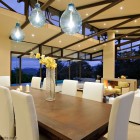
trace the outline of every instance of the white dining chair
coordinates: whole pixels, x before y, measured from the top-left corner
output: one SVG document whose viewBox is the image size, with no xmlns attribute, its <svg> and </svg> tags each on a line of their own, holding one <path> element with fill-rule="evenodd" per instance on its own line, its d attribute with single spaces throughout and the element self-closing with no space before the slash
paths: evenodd
<svg viewBox="0 0 140 140">
<path fill-rule="evenodd" d="M 9 89 L 5 87 L 1 86 L 0 87 L 0 136 L 4 138 L 4 139 L 7 138 L 9 140 L 13 138 L 14 138 L 15 131 L 14 130 L 14 117 L 13 108 L 11 95 Z"/>
<path fill-rule="evenodd" d="M 15 115 L 16 132 L 16 136 L 17 140 L 46 140 L 48 139 L 44 137 L 46 136 L 39 136 L 38 124 L 36 112 L 34 103 L 32 95 L 24 93 L 19 91 L 13 90 L 11 90 L 11 92 L 13 103 Z"/>
<path fill-rule="evenodd" d="M 103 97 L 104 87 L 103 83 L 88 82 L 86 82 L 84 83 L 83 94 L 82 98 L 83 96 L 83 98 L 92 100 L 102 102 L 103 101 Z"/>
<path fill-rule="evenodd" d="M 35 88 L 40 89 L 41 79 L 41 77 L 32 77 L 31 86 L 33 88 Z"/>
<path fill-rule="evenodd" d="M 130 112 L 132 104 L 134 97 L 134 93 L 133 91 L 128 93 L 127 93 L 123 95 L 116 97 L 112 105 L 109 121 L 109 125 L 108 130 L 107 138 L 104 137 L 98 140 L 128 140 L 128 127 Z"/>
<path fill-rule="evenodd" d="M 3 86 L 10 87 L 10 76 L 0 76 L 0 85 Z"/>
<path fill-rule="evenodd" d="M 140 93 L 136 94 L 135 94 L 132 106 L 130 116 L 129 121 L 139 124 L 140 124 Z"/>
<path fill-rule="evenodd" d="M 77 92 L 78 82 L 79 81 L 73 80 L 65 80 L 67 79 L 63 80 L 62 89 L 62 94 L 71 95 L 71 96 L 75 96 Z"/>
</svg>

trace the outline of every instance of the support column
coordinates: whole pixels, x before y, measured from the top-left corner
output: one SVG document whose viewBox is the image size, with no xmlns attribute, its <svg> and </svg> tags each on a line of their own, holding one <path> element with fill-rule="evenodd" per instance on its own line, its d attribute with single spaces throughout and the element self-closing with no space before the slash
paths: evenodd
<svg viewBox="0 0 140 140">
<path fill-rule="evenodd" d="M 107 42 L 105 47 L 104 45 L 103 54 L 103 78 L 114 78 L 115 76 L 115 41 L 115 40 L 108 43 Z M 107 34 L 108 38 L 108 40 L 114 39 L 115 37 L 115 33 L 111 31 L 110 30 Z"/>
</svg>

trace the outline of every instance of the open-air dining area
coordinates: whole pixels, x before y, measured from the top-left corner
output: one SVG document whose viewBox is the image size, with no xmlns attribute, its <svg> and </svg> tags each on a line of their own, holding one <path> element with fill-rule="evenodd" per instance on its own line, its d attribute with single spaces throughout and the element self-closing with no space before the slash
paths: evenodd
<svg viewBox="0 0 140 140">
<path fill-rule="evenodd" d="M 140 0 L 45 0 L 0 0 L 0 94 L 0 140 L 140 140 L 140 7 Z"/>
</svg>

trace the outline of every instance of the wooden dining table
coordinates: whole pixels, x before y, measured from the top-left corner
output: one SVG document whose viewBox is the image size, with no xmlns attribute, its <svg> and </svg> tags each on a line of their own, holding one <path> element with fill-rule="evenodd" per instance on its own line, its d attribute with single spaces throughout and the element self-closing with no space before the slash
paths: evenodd
<svg viewBox="0 0 140 140">
<path fill-rule="evenodd" d="M 48 102 L 50 101 L 45 100 L 45 96 L 46 92 L 45 90 L 30 88 L 30 93 L 26 93 L 32 95 L 34 100 L 37 116 L 40 129 L 41 130 L 48 136 L 49 140 L 97 140 L 106 133 L 107 133 L 108 127 L 109 118 L 111 109 L 111 105 L 104 103 L 99 102 L 85 99 L 78 97 L 66 95 L 60 93 L 56 93 L 56 97 L 55 101 Z M 15 89 L 17 87 L 11 87 L 11 89 Z M 23 93 L 25 90 L 25 88 L 23 88 Z"/>
</svg>

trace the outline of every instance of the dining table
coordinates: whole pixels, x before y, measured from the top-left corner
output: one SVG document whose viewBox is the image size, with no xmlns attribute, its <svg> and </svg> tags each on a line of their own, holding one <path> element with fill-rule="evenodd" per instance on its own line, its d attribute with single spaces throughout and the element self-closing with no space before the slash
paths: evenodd
<svg viewBox="0 0 140 140">
<path fill-rule="evenodd" d="M 46 91 L 45 90 L 32 88 L 30 86 L 30 92 L 26 94 L 31 94 L 33 97 L 37 115 L 40 131 L 42 131 L 47 135 L 49 140 L 97 140 L 105 134 L 107 133 L 108 129 L 109 118 L 111 109 L 111 105 L 104 103 L 91 100 L 85 99 L 79 97 L 66 95 L 61 93 L 56 93 L 55 100 L 53 101 L 49 101 L 45 100 Z M 10 89 L 15 89 L 18 87 L 10 87 Z M 25 87 L 23 87 L 22 92 L 25 92 Z"/>
</svg>

